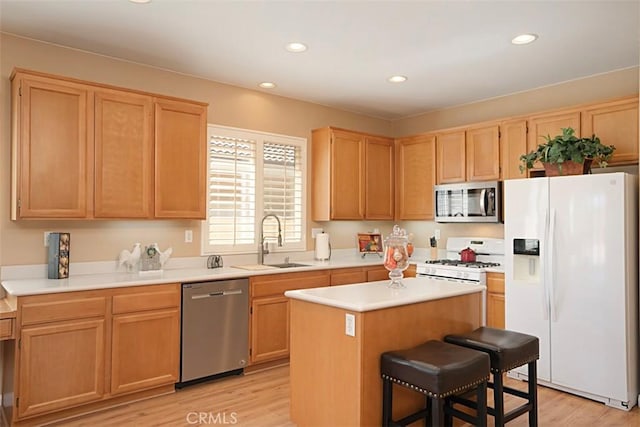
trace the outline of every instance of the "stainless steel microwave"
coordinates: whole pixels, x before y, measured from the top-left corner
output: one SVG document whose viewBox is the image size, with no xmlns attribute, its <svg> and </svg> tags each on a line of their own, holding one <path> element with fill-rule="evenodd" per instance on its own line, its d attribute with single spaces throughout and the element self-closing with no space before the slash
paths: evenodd
<svg viewBox="0 0 640 427">
<path fill-rule="evenodd" d="M 501 181 L 488 181 L 486 182 L 470 182 L 451 184 L 443 184 L 434 186 L 435 222 L 501 222 Z"/>
</svg>

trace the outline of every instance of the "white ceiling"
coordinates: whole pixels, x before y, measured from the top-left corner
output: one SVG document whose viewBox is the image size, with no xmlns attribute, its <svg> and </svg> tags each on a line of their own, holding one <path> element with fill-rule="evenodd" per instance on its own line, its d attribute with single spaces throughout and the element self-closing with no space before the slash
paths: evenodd
<svg viewBox="0 0 640 427">
<path fill-rule="evenodd" d="M 638 65 L 640 50 L 640 1 L 313 1 L 236 1 L 154 0 L 145 6 L 124 0 L 17 0 L 0 0 L 0 31 L 71 47 L 256 90 L 260 81 L 272 81 L 278 85 L 270 93 L 389 119 L 394 119 Z M 532 32 L 541 36 L 534 44 L 523 46 L 511 45 L 511 37 L 524 32 Z M 302 41 L 310 47 L 306 53 L 294 54 L 285 51 L 284 46 L 289 41 Z M 406 75 L 410 80 L 402 84 L 390 84 L 385 79 L 394 74 Z"/>
</svg>

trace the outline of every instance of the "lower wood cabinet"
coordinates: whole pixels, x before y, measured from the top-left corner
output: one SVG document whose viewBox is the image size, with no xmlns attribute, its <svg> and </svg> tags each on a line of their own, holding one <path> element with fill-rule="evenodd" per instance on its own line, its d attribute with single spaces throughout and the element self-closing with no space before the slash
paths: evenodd
<svg viewBox="0 0 640 427">
<path fill-rule="evenodd" d="M 487 302 L 487 326 L 491 327 L 505 329 L 505 304 L 504 273 L 487 273 Z"/>
<path fill-rule="evenodd" d="M 178 345 L 166 345 L 179 339 L 179 308 L 138 313 L 134 313 L 114 316 L 112 323 L 111 391 L 113 395 L 145 389 L 160 385 L 177 382 L 179 377 L 179 356 Z"/>
<path fill-rule="evenodd" d="M 250 278 L 250 365 L 254 366 L 269 362 L 285 361 L 289 356 L 289 298 L 284 296 L 284 292 L 289 290 L 328 286 L 334 286 L 372 281 L 387 280 L 389 272 L 381 264 L 372 266 L 344 268 L 328 270 L 255 276 Z M 413 264 L 405 273 L 405 277 L 415 277 L 415 267 Z"/>
<path fill-rule="evenodd" d="M 165 284 L 122 288 L 18 297 L 17 310 L 16 341 L 7 341 L 4 349 L 3 408 L 11 423 L 27 420 L 34 422 L 46 421 L 92 410 L 94 403 L 100 407 L 108 406 L 108 400 L 126 394 L 142 392 L 152 395 L 154 387 L 171 386 L 178 381 L 179 365 L 180 284 Z M 6 398 L 13 394 L 13 400 Z"/>
<path fill-rule="evenodd" d="M 319 270 L 319 271 L 288 273 L 250 277 L 250 365 L 289 358 L 289 300 L 283 293 L 288 290 L 330 286 L 330 274 L 328 270 Z"/>
<path fill-rule="evenodd" d="M 285 358 L 289 357 L 289 305 L 288 298 L 283 295 L 269 297 L 255 298 L 251 304 L 251 350 L 250 359 L 251 363 L 257 363 Z"/>
<path fill-rule="evenodd" d="M 104 395 L 105 347 L 105 319 L 87 319 L 67 322 L 58 322 L 41 326 L 24 328 L 20 335 L 19 364 L 19 393 L 17 405 L 17 417 L 21 418 L 45 413 L 102 399 Z"/>
</svg>

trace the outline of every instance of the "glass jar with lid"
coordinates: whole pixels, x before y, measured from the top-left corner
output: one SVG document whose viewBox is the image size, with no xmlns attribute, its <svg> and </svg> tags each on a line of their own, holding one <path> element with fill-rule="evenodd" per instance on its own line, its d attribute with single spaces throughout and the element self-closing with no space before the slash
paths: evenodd
<svg viewBox="0 0 640 427">
<path fill-rule="evenodd" d="M 391 280 L 387 287 L 394 288 L 404 288 L 405 286 L 402 281 L 403 275 L 403 271 L 407 269 L 409 265 L 409 257 L 407 248 L 408 238 L 406 231 L 397 225 L 394 225 L 392 233 L 388 235 L 384 242 L 385 253 L 384 258 L 384 266 L 389 272 L 389 277 Z"/>
</svg>

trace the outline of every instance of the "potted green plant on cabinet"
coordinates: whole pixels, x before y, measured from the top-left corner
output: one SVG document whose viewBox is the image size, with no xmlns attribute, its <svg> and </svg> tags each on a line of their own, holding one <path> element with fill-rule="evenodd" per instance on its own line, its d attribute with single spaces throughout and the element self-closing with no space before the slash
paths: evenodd
<svg viewBox="0 0 640 427">
<path fill-rule="evenodd" d="M 593 161 L 597 162 L 601 167 L 606 167 L 615 149 L 613 145 L 604 145 L 596 135 L 582 138 L 575 136 L 575 129 L 570 128 L 562 128 L 562 134 L 552 138 L 548 135 L 543 137 L 546 142 L 538 145 L 537 149 L 520 156 L 521 163 L 520 168 L 521 172 L 533 168 L 535 163 L 539 161 L 544 165 L 546 176 L 583 174 L 591 172 L 591 166 Z"/>
</svg>

